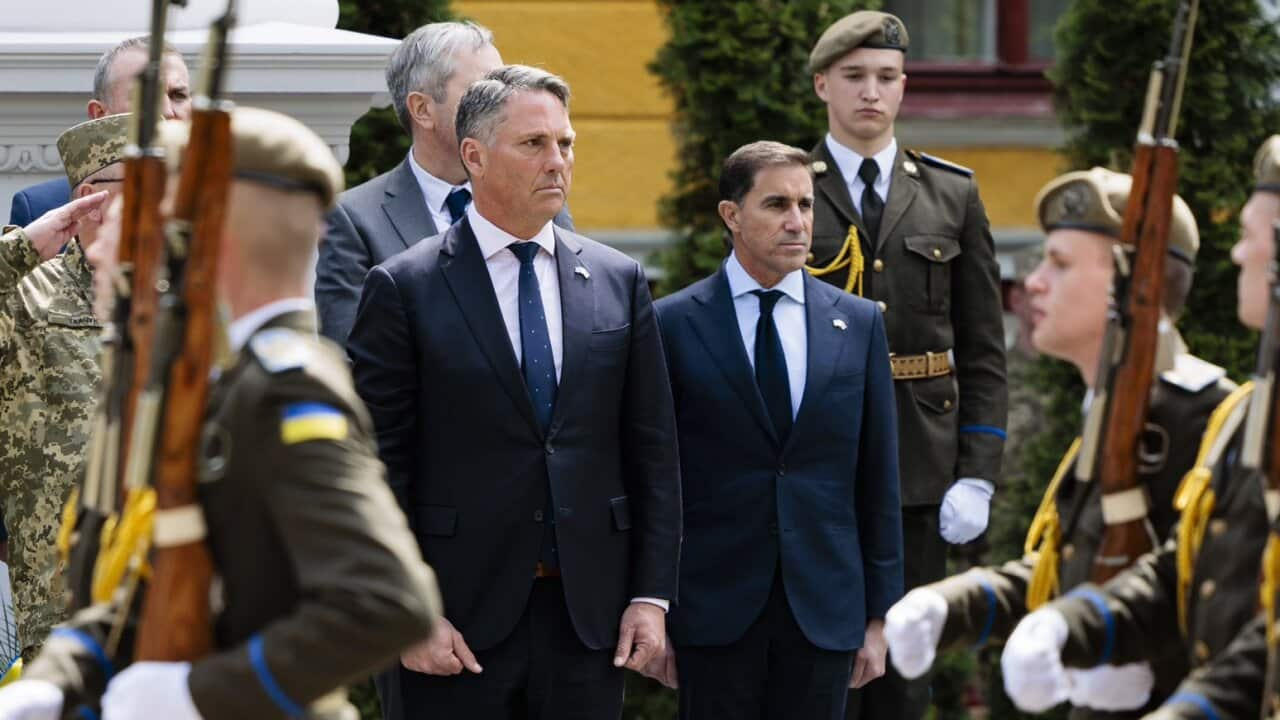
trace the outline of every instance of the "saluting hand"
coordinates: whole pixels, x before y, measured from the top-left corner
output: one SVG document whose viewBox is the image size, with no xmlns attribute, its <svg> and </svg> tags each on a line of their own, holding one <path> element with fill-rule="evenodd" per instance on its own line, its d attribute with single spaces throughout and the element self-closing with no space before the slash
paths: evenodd
<svg viewBox="0 0 1280 720">
<path fill-rule="evenodd" d="M 63 245 L 78 233 L 81 222 L 101 223 L 108 191 L 101 191 L 76 200 L 58 208 L 49 211 L 25 227 L 24 231 L 36 250 L 41 260 L 47 260 L 55 256 Z"/>
<path fill-rule="evenodd" d="M 430 637 L 401 653 L 401 663 L 406 669 L 430 675 L 443 676 L 460 674 L 464 669 L 477 674 L 482 673 L 482 668 L 460 632 L 446 619 L 442 617 Z"/>
<path fill-rule="evenodd" d="M 860 688 L 873 680 L 882 676 L 885 672 L 886 663 L 887 645 L 884 634 L 884 622 L 880 620 L 872 620 L 867 625 L 863 645 L 856 653 L 854 667 L 848 687 L 855 689 Z"/>
<path fill-rule="evenodd" d="M 614 667 L 624 667 L 640 673 L 654 656 L 661 654 L 666 646 L 665 613 L 662 608 L 647 602 L 633 602 L 625 609 L 620 623 L 619 638 L 614 658 Z"/>
</svg>

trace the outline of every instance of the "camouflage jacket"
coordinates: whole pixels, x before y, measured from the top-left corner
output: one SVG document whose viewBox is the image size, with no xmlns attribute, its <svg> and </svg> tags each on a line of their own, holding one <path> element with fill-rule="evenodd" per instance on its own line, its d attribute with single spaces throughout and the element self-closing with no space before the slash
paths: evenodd
<svg viewBox="0 0 1280 720">
<path fill-rule="evenodd" d="M 83 472 L 90 422 L 96 404 L 100 377 L 100 324 L 92 313 L 91 271 L 78 242 L 72 241 L 63 253 L 43 263 L 23 231 L 14 228 L 0 237 L 0 487 L 12 536 L 10 554 L 20 639 L 26 649 L 38 643 L 61 614 L 61 603 L 51 603 L 59 589 L 56 552 L 52 546 L 64 502 Z"/>
</svg>

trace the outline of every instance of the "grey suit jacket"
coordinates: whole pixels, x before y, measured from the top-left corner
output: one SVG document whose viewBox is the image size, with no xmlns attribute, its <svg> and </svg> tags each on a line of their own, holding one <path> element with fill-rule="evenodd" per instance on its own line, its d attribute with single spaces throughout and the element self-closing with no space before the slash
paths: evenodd
<svg viewBox="0 0 1280 720">
<path fill-rule="evenodd" d="M 412 246 L 420 240 L 440 233 L 446 228 L 436 228 L 407 158 L 391 170 L 342 193 L 326 220 L 326 229 L 319 248 L 315 294 L 321 334 L 344 347 L 353 323 L 364 279 L 370 269 Z M 574 227 L 567 206 L 553 221 L 561 227 L 572 231 Z"/>
</svg>

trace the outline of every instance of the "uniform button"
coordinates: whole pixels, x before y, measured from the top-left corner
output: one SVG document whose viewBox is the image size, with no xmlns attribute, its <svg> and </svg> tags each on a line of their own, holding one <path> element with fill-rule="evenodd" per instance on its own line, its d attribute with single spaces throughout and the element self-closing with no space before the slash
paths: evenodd
<svg viewBox="0 0 1280 720">
<path fill-rule="evenodd" d="M 566 507 L 559 507 L 559 516 L 563 518 L 567 518 L 571 516 L 573 512 L 572 508 Z"/>
<path fill-rule="evenodd" d="M 544 518 L 543 511 L 540 509 L 535 511 L 534 516 L 534 521 L 538 523 L 542 523 Z"/>
<path fill-rule="evenodd" d="M 1210 534 L 1214 536 L 1219 536 L 1226 532 L 1227 528 L 1227 521 L 1223 519 L 1219 518 L 1211 521 L 1209 527 Z"/>
<path fill-rule="evenodd" d="M 550 440 L 547 440 L 544 446 L 544 450 L 546 454 L 550 455 L 554 454 L 555 450 L 554 446 Z"/>
<path fill-rule="evenodd" d="M 950 399 L 946 399 L 945 401 L 944 399 L 943 405 L 944 409 L 949 409 L 951 408 L 953 403 Z"/>
<path fill-rule="evenodd" d="M 884 271 L 884 262 L 880 259 L 876 258 L 873 262 L 872 267 L 874 271 L 878 273 Z"/>
<path fill-rule="evenodd" d="M 809 252 L 806 257 L 806 262 L 810 264 L 814 262 L 816 258 L 814 252 Z"/>
<path fill-rule="evenodd" d="M 877 306 L 882 313 L 887 311 L 887 304 L 883 301 L 877 301 Z"/>
<path fill-rule="evenodd" d="M 1198 662 L 1203 663 L 1208 661 L 1210 657 L 1210 651 L 1208 646 L 1202 641 L 1198 641 L 1195 643 L 1194 650 L 1195 656 Z"/>
<path fill-rule="evenodd" d="M 1203 582 L 1200 587 L 1200 594 L 1202 598 L 1208 598 L 1213 595 L 1216 589 L 1216 585 L 1212 578 Z"/>
<path fill-rule="evenodd" d="M 942 255 L 942 251 L 938 248 L 934 248 L 933 251 L 933 256 L 937 259 L 941 259 Z"/>
<path fill-rule="evenodd" d="M 785 464 L 780 464 L 777 469 L 777 475 L 782 476 L 786 474 L 786 468 Z"/>
<path fill-rule="evenodd" d="M 1061 554 L 1063 560 L 1070 560 L 1074 554 L 1075 550 L 1073 544 L 1067 544 L 1062 547 Z"/>
</svg>

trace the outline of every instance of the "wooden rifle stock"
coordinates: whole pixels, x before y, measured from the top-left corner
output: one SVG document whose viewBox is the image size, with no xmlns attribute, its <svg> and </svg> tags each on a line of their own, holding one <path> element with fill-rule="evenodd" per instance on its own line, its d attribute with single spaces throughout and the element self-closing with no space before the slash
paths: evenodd
<svg viewBox="0 0 1280 720">
<path fill-rule="evenodd" d="M 1177 12 L 1169 55 L 1156 65 L 1134 154 L 1131 189 L 1125 204 L 1107 340 L 1103 345 L 1115 355 L 1101 358 L 1102 370 L 1098 376 L 1105 400 L 1101 425 L 1094 430 L 1100 433 L 1100 449 L 1094 470 L 1103 502 L 1104 529 L 1091 572 L 1093 582 L 1104 583 L 1154 547 L 1156 540 L 1147 516 L 1149 500 L 1138 476 L 1138 457 L 1147 415 L 1158 350 L 1170 227 L 1178 174 L 1177 146 L 1174 135 L 1199 1 L 1183 0 Z"/>
</svg>

